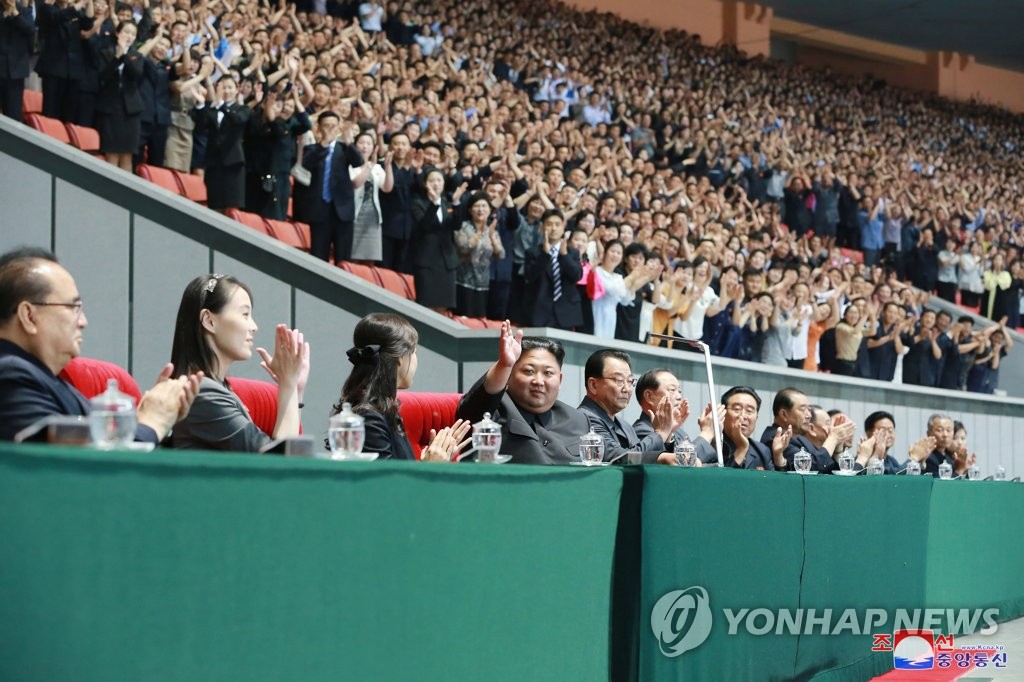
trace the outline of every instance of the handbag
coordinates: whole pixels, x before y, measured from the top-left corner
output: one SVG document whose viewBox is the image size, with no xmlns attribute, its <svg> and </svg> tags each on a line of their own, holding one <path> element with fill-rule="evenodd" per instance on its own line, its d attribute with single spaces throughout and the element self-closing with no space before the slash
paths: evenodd
<svg viewBox="0 0 1024 682">
<path fill-rule="evenodd" d="M 598 299 L 605 295 L 605 290 L 601 279 L 597 272 L 596 273 L 596 267 L 591 269 L 591 270 L 587 277 L 586 289 L 588 298 L 593 301 Z"/>
<path fill-rule="evenodd" d="M 300 164 L 302 162 L 297 162 L 291 169 L 290 173 L 297 183 L 305 186 L 309 186 L 311 182 L 311 172 Z"/>
</svg>

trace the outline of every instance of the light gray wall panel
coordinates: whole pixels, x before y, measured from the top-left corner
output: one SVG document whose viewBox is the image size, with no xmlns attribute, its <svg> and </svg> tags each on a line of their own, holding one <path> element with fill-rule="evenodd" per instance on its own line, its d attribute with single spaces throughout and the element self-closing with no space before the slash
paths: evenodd
<svg viewBox="0 0 1024 682">
<path fill-rule="evenodd" d="M 128 362 L 129 294 L 129 211 L 59 179 L 56 186 L 56 225 L 55 252 L 65 266 L 74 276 L 84 301 L 89 327 L 85 334 L 84 354 L 126 366 Z"/>
<path fill-rule="evenodd" d="M 304 398 L 303 423 L 304 431 L 319 438 L 326 433 L 327 422 L 331 406 L 338 398 L 342 384 L 349 374 L 351 367 L 344 352 L 351 346 L 351 331 L 359 318 L 304 292 L 297 292 L 295 304 L 296 327 L 301 330 L 311 346 L 311 373 Z M 422 367 L 423 359 L 421 354 L 420 361 Z"/>
<path fill-rule="evenodd" d="M 234 276 L 249 287 L 254 296 L 254 314 L 258 327 L 253 348 L 262 347 L 272 353 L 275 341 L 275 326 L 282 323 L 291 327 L 292 314 L 291 303 L 291 287 L 275 278 L 221 253 L 215 253 L 213 272 L 221 274 Z M 232 367 L 231 374 L 240 377 L 263 380 L 267 380 L 269 376 L 259 363 L 261 358 L 254 352 L 253 361 L 238 364 Z M 207 274 L 207 264 L 204 260 L 201 269 L 189 274 L 185 281 L 201 274 Z"/>
<path fill-rule="evenodd" d="M 170 358 L 176 316 L 182 293 L 189 279 L 196 274 L 205 273 L 208 267 L 209 249 L 200 243 L 181 236 L 149 220 L 136 216 L 134 226 L 133 313 L 132 370 L 140 384 L 148 384 Z"/>
<path fill-rule="evenodd" d="M 0 153 L 0 225 L 0 254 L 18 246 L 33 246 L 51 249 L 51 197 L 52 175 L 6 154 Z"/>
<path fill-rule="evenodd" d="M 460 392 L 464 393 L 469 390 L 478 379 L 485 374 L 492 365 L 493 361 L 489 362 L 469 362 L 463 363 L 463 385 Z M 421 387 L 421 382 L 418 377 L 411 390 L 426 390 Z"/>
<path fill-rule="evenodd" d="M 417 390 L 447 392 L 458 392 L 458 364 L 441 354 L 447 349 L 433 350 L 421 344 L 418 349 L 418 367 L 414 385 Z M 343 348 L 347 349 L 351 344 L 351 334 L 348 338 L 349 344 Z"/>
</svg>

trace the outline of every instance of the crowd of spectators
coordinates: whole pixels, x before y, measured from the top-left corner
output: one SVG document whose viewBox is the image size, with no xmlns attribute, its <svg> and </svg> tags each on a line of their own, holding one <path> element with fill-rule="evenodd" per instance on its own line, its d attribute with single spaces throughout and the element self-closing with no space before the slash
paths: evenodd
<svg viewBox="0 0 1024 682">
<path fill-rule="evenodd" d="M 244 208 L 270 218 L 284 218 L 290 198 L 296 218 L 310 223 L 316 257 L 372 261 L 415 275 L 421 302 L 437 310 L 593 333 L 601 337 L 643 341 L 649 331 L 702 339 L 720 356 L 925 386 L 992 392 L 1020 321 L 1024 208 L 1021 117 L 977 103 L 958 103 L 858 78 L 747 56 L 731 46 L 704 47 L 697 36 L 645 28 L 604 13 L 584 12 L 544 0 L 440 2 L 305 2 L 275 5 L 238 1 L 108 3 L 56 1 L 5 5 L 4 20 L 36 23 L 45 114 L 99 128 L 104 152 L 124 169 L 141 160 L 205 174 L 212 209 Z M 999 324 L 982 329 L 927 307 L 932 295 L 976 309 Z"/>
</svg>

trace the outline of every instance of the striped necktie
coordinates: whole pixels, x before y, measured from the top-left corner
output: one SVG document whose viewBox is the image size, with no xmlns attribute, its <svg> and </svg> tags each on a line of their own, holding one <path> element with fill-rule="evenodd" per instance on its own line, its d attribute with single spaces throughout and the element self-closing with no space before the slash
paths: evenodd
<svg viewBox="0 0 1024 682">
<path fill-rule="evenodd" d="M 562 286 L 560 270 L 560 266 L 558 261 L 559 251 L 559 245 L 557 244 L 551 248 L 550 253 L 551 264 L 553 283 L 553 300 L 558 301 L 562 293 Z"/>
</svg>

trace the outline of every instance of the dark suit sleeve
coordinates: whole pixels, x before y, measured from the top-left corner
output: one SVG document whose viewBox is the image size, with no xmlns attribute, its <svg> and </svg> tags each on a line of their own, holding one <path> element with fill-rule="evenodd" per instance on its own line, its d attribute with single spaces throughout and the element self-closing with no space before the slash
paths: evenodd
<svg viewBox="0 0 1024 682">
<path fill-rule="evenodd" d="M 559 256 L 559 263 L 562 281 L 574 284 L 582 277 L 582 266 L 579 253 L 574 248 L 569 247 L 566 254 Z"/>
<path fill-rule="evenodd" d="M 543 250 L 542 246 L 534 246 L 527 250 L 524 257 L 524 278 L 527 283 L 531 283 L 539 280 L 550 266 L 550 261 L 546 254 Z M 576 281 L 580 278 L 576 276 Z"/>
<path fill-rule="evenodd" d="M 39 420 L 51 415 L 61 414 L 65 412 L 49 392 L 45 391 L 37 379 L 27 368 L 11 363 L 6 363 L 0 369 L 0 436 L 0 440 L 12 440 L 15 434 Z"/>
<path fill-rule="evenodd" d="M 311 171 L 315 170 L 322 159 L 324 147 L 318 143 L 306 145 L 303 149 L 302 158 L 302 164 L 304 168 Z"/>
<path fill-rule="evenodd" d="M 31 17 L 31 11 L 28 6 L 21 6 L 17 15 L 2 20 L 11 26 L 25 37 L 29 39 L 33 38 L 34 28 Z"/>
<path fill-rule="evenodd" d="M 345 156 L 346 162 L 350 166 L 358 167 L 363 165 L 366 161 L 358 150 L 352 145 L 345 144 Z"/>
<path fill-rule="evenodd" d="M 488 394 L 484 387 L 485 376 L 479 379 L 463 396 L 460 401 L 455 414 L 455 419 L 466 419 L 473 423 L 482 419 L 484 413 L 489 412 L 493 417 L 499 409 L 504 392 L 496 394 Z"/>
</svg>

